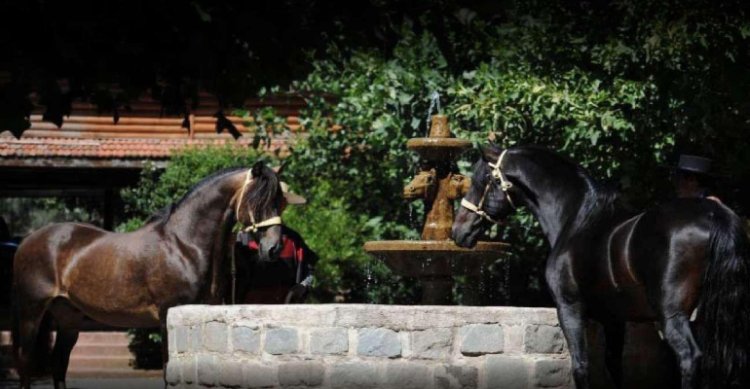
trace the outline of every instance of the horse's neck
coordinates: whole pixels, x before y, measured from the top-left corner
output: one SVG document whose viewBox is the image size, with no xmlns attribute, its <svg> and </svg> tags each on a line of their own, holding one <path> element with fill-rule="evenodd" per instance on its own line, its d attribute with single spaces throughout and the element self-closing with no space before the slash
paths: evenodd
<svg viewBox="0 0 750 389">
<path fill-rule="evenodd" d="M 204 287 L 200 301 L 209 302 L 221 297 L 222 281 L 222 260 L 226 255 L 227 250 L 231 249 L 230 233 L 235 220 L 233 211 L 230 207 L 237 192 L 241 187 L 244 177 L 244 172 L 235 172 L 220 176 L 214 181 L 206 183 L 185 198 L 174 211 L 165 225 L 164 232 L 180 245 L 182 253 L 195 268 L 201 279 L 211 282 Z"/>
<path fill-rule="evenodd" d="M 584 199 L 590 190 L 588 181 L 574 170 L 559 166 L 554 166 L 554 170 L 541 166 L 532 155 L 528 157 L 523 156 L 523 161 L 518 161 L 519 166 L 523 165 L 528 174 L 520 174 L 516 177 L 531 195 L 533 199 L 524 196 L 523 201 L 539 223 L 551 246 L 555 247 L 559 240 L 566 232 L 567 228 L 579 218 Z"/>
<path fill-rule="evenodd" d="M 218 177 L 212 182 L 205 183 L 184 199 L 173 212 L 165 226 L 165 230 L 170 234 L 174 235 L 186 242 L 202 248 L 208 248 L 212 246 L 218 232 L 224 228 L 224 224 L 229 223 L 226 212 L 238 190 L 240 189 L 244 175 L 242 171 L 228 173 Z"/>
</svg>

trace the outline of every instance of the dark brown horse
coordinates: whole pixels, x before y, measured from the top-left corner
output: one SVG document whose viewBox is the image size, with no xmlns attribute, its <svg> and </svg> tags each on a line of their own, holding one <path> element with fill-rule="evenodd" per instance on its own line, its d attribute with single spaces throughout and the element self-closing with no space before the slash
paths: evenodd
<svg viewBox="0 0 750 389">
<path fill-rule="evenodd" d="M 77 340 L 81 321 L 85 315 L 101 323 L 122 327 L 162 327 L 163 335 L 167 310 L 176 305 L 192 303 L 221 303 L 224 296 L 225 258 L 232 244 L 231 231 L 236 221 L 248 226 L 260 243 L 260 260 L 272 260 L 281 248 L 279 215 L 282 196 L 278 178 L 273 171 L 259 162 L 250 169 L 232 169 L 219 172 L 205 179 L 189 191 L 180 201 L 152 219 L 143 227 L 131 233 L 112 233 L 87 224 L 67 223 L 50 225 L 33 233 L 22 242 L 14 258 L 13 305 L 13 346 L 22 388 L 29 388 L 35 345 L 43 318 L 49 314 L 57 325 L 57 335 L 52 354 L 52 370 L 55 388 L 64 388 L 70 353 Z"/>
<path fill-rule="evenodd" d="M 580 166 L 547 150 L 526 146 L 514 147 L 504 150 L 492 146 L 482 150 L 483 157 L 475 164 L 472 188 L 464 199 L 453 226 L 452 236 L 460 246 L 470 247 L 476 244 L 478 234 L 493 222 L 507 217 L 515 207 L 526 206 L 539 222 L 551 246 L 544 275 L 557 306 L 558 317 L 568 343 L 576 387 L 582 389 L 589 388 L 589 362 L 585 335 L 588 319 L 599 321 L 605 329 L 607 366 L 617 386 L 621 385 L 621 360 L 625 321 L 654 321 L 678 359 L 683 389 L 693 388 L 699 383 L 706 388 L 749 388 L 750 382 L 750 244 L 740 219 L 730 210 L 718 202 L 704 199 L 684 199 L 653 207 L 639 214 L 625 212 L 616 205 L 614 194 L 593 180 Z"/>
</svg>

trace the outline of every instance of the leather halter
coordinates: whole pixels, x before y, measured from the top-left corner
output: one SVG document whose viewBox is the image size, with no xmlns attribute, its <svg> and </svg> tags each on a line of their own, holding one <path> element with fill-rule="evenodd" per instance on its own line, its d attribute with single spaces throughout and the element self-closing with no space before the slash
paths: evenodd
<svg viewBox="0 0 750 389">
<path fill-rule="evenodd" d="M 251 223 L 242 230 L 245 232 L 257 232 L 260 228 L 265 227 L 282 224 L 282 220 L 280 216 L 275 216 L 257 223 L 256 222 L 253 214 L 253 210 L 249 210 L 248 213 Z M 240 191 L 240 195 L 237 204 L 236 214 L 239 216 L 240 210 L 246 187 L 253 181 L 252 174 L 252 168 L 247 173 L 245 180 Z"/>
<path fill-rule="evenodd" d="M 481 217 L 493 223 L 499 223 L 499 221 L 495 220 L 491 217 L 483 210 L 484 202 L 493 182 L 500 181 L 500 188 L 504 193 L 512 208 L 516 208 L 509 194 L 509 189 L 513 187 L 513 184 L 508 180 L 505 177 L 501 170 L 501 163 L 507 151 L 506 148 L 500 155 L 495 165 L 488 161 L 488 165 L 492 168 L 491 175 L 493 180 L 490 180 L 487 184 L 479 201 L 476 205 L 472 203 L 465 198 L 461 199 L 461 206 L 475 213 Z"/>
</svg>

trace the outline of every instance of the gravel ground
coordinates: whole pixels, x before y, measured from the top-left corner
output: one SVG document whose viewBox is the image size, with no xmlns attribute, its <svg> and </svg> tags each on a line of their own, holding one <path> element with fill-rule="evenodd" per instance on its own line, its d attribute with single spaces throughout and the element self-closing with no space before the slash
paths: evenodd
<svg viewBox="0 0 750 389">
<path fill-rule="evenodd" d="M 164 389 L 163 379 L 159 377 L 157 378 L 83 378 L 77 379 L 73 378 L 66 381 L 68 389 Z M 46 380 L 36 381 L 32 384 L 32 388 L 45 389 L 52 389 L 52 380 Z M 9 388 L 18 388 L 18 380 L 2 380 L 0 383 L 0 388 L 4 389 Z"/>
</svg>

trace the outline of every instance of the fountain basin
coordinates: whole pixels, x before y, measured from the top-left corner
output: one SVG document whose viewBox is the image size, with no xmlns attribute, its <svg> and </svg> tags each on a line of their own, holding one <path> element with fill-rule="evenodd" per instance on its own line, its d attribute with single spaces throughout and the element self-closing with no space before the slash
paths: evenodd
<svg viewBox="0 0 750 389">
<path fill-rule="evenodd" d="M 385 262 L 387 266 L 400 275 L 415 277 L 449 277 L 455 275 L 462 275 L 477 276 L 504 251 L 510 246 L 506 243 L 500 242 L 478 242 L 474 248 L 468 249 L 460 247 L 450 240 L 392 240 L 390 241 L 370 241 L 365 243 L 364 248 L 368 253 L 375 256 Z"/>
<path fill-rule="evenodd" d="M 407 148 L 416 152 L 425 160 L 432 161 L 451 161 L 455 159 L 467 149 L 471 147 L 471 141 L 465 139 L 455 138 L 439 138 L 431 137 L 429 138 L 412 138 L 407 141 Z"/>
</svg>

